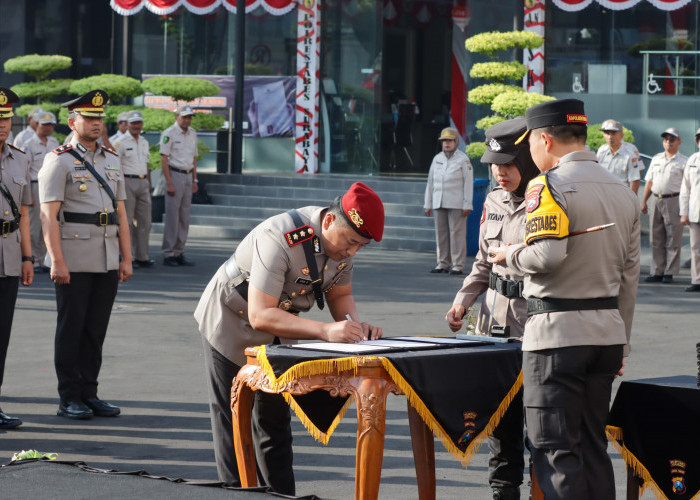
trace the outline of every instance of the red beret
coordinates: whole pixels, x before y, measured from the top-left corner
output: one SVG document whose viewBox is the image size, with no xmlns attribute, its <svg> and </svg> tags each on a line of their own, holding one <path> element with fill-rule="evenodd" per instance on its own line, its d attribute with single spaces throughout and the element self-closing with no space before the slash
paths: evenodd
<svg viewBox="0 0 700 500">
<path fill-rule="evenodd" d="M 360 182 L 353 184 L 345 194 L 341 197 L 341 207 L 352 228 L 363 237 L 381 241 L 383 234 L 385 217 L 383 204 L 377 193 L 365 184 Z"/>
</svg>

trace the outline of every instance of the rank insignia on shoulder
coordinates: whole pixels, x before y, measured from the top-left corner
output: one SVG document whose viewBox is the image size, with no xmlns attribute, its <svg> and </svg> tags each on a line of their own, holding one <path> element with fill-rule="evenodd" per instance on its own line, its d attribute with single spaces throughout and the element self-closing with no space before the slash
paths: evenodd
<svg viewBox="0 0 700 500">
<path fill-rule="evenodd" d="M 314 229 L 307 225 L 295 229 L 286 233 L 285 234 L 286 239 L 289 246 L 291 247 L 308 240 L 312 238 L 314 234 Z"/>
<path fill-rule="evenodd" d="M 114 155 L 115 156 L 119 156 L 117 152 L 113 149 L 108 147 L 103 147 L 104 150 Z"/>
<path fill-rule="evenodd" d="M 8 146 L 13 149 L 20 152 L 25 153 L 26 153 L 25 149 L 23 148 L 21 148 L 11 143 L 8 143 Z"/>
<path fill-rule="evenodd" d="M 65 144 L 53 150 L 52 152 L 58 155 L 59 155 L 68 151 L 72 149 L 74 147 L 70 144 Z"/>
<path fill-rule="evenodd" d="M 337 266 L 337 270 L 340 271 L 341 271 L 347 267 L 347 263 L 346 262 L 342 262 Z"/>
<path fill-rule="evenodd" d="M 87 148 L 83 145 L 81 143 L 77 143 L 76 147 L 80 152 L 85 153 L 87 152 Z"/>
</svg>

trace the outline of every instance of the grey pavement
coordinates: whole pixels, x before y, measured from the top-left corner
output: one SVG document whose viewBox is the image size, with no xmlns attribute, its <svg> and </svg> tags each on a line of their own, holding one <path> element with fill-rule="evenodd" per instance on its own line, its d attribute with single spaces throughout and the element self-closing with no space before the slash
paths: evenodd
<svg viewBox="0 0 700 500">
<path fill-rule="evenodd" d="M 192 314 L 201 292 L 219 265 L 234 250 L 236 241 L 217 239 L 190 239 L 186 254 L 197 262 L 194 268 L 172 268 L 161 266 L 136 270 L 132 280 L 120 286 L 105 345 L 99 396 L 123 407 L 118 418 L 97 418 L 87 421 L 71 421 L 55 416 L 58 401 L 53 360 L 53 341 L 56 317 L 53 285 L 46 274 L 38 275 L 34 286 L 20 290 L 0 402 L 7 413 L 21 417 L 25 424 L 18 429 L 0 433 L 0 463 L 7 463 L 14 452 L 27 449 L 58 453 L 61 460 L 82 460 L 93 466 L 127 471 L 145 469 L 151 474 L 191 479 L 216 480 L 211 440 L 201 342 Z M 386 335 L 449 335 L 443 317 L 461 283 L 460 277 L 427 273 L 435 264 L 433 254 L 367 248 L 357 256 L 353 286 L 361 317 L 383 327 Z M 699 294 L 684 293 L 690 277 L 686 267 L 673 285 L 640 284 L 634 325 L 633 352 L 628 361 L 624 379 L 696 374 L 695 345 L 699 340 L 697 333 Z M 329 500 L 353 498 L 355 432 L 355 412 L 351 408 L 326 447 L 314 441 L 294 416 L 295 468 L 298 495 L 314 493 Z M 389 399 L 380 498 L 417 498 L 405 398 L 391 395 Z M 465 469 L 436 441 L 437 498 L 490 499 L 487 483 L 487 449 L 484 445 Z M 619 455 L 611 448 L 619 497 L 624 498 L 625 468 Z M 153 258 L 159 255 L 160 237 L 154 234 L 150 245 Z M 328 312 L 315 310 L 306 316 L 325 321 Z M 649 250 L 644 248 L 642 276 L 648 271 Z M 648 491 L 643 498 L 654 498 Z"/>
</svg>

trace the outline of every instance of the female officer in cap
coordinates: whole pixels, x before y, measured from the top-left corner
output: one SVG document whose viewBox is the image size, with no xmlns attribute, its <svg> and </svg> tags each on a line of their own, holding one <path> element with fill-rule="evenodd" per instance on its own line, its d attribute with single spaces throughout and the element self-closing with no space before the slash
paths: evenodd
<svg viewBox="0 0 700 500">
<path fill-rule="evenodd" d="M 505 263 L 493 264 L 487 260 L 488 246 L 499 246 L 522 242 L 525 230 L 526 214 L 525 192 L 528 182 L 540 173 L 533 161 L 526 142 L 516 145 L 515 141 L 527 130 L 525 118 L 520 117 L 493 125 L 486 132 L 487 149 L 480 161 L 490 163 L 493 177 L 499 185 L 486 197 L 480 228 L 479 250 L 471 272 L 465 280 L 445 318 L 454 333 L 461 329 L 466 311 L 482 293 L 488 292 L 482 305 L 477 328 L 488 335 L 493 326 L 508 327 L 510 336 L 517 337 L 522 336 L 527 316 L 526 300 L 521 296 L 523 275 L 507 267 Z M 523 479 L 523 419 L 522 394 L 520 391 L 490 438 L 489 482 L 493 490 L 494 499 L 520 499 L 518 489 Z"/>
</svg>

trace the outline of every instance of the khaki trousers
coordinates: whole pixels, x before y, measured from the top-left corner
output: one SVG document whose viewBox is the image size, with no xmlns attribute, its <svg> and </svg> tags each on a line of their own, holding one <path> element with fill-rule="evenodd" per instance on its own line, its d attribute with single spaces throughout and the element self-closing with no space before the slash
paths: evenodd
<svg viewBox="0 0 700 500">
<path fill-rule="evenodd" d="M 147 178 L 125 178 L 126 196 L 125 205 L 127 216 L 129 222 L 132 250 L 132 254 L 135 260 L 140 261 L 145 261 L 149 259 L 148 246 L 151 227 L 151 206 L 150 183 Z"/>
<path fill-rule="evenodd" d="M 661 199 L 653 196 L 649 211 L 650 229 L 650 244 L 652 248 L 652 263 L 650 267 L 650 275 L 677 275 L 680 271 L 680 258 L 682 242 L 683 227 L 680 222 L 679 207 L 679 197 Z"/>
<path fill-rule="evenodd" d="M 40 219 L 40 206 L 38 188 L 38 183 L 32 180 L 31 185 L 31 189 L 32 197 L 34 201 L 33 205 L 29 207 L 30 225 L 30 237 L 32 250 L 32 254 L 35 258 L 35 264 L 43 266 L 47 250 L 43 236 L 42 227 Z"/>
<path fill-rule="evenodd" d="M 164 257 L 177 257 L 184 253 L 184 249 L 188 234 L 192 193 L 192 187 L 193 181 L 191 173 L 185 174 L 171 170 L 170 177 L 176 192 L 173 197 L 165 193 L 165 221 L 162 248 Z"/>
<path fill-rule="evenodd" d="M 690 222 L 690 238 L 691 260 L 691 284 L 700 284 L 700 223 L 696 223 Z"/>
<path fill-rule="evenodd" d="M 441 208 L 433 210 L 435 224 L 437 251 L 437 267 L 442 269 L 459 271 L 463 271 L 466 261 L 466 219 L 461 209 L 445 209 Z"/>
</svg>

